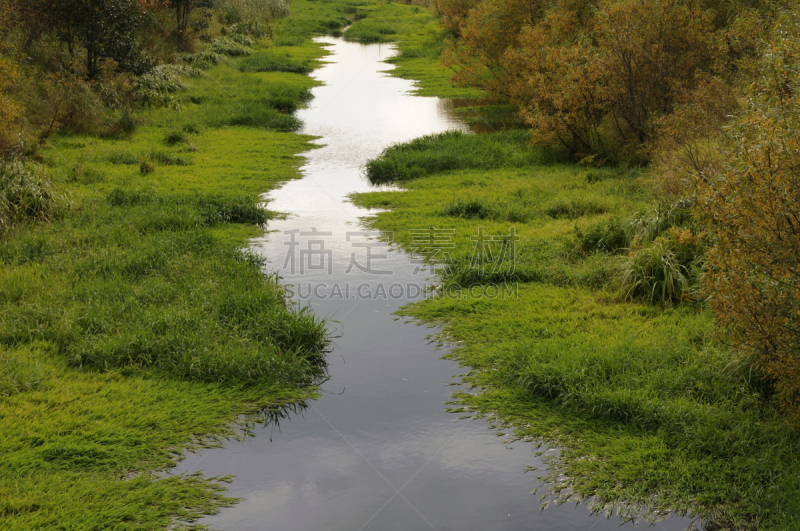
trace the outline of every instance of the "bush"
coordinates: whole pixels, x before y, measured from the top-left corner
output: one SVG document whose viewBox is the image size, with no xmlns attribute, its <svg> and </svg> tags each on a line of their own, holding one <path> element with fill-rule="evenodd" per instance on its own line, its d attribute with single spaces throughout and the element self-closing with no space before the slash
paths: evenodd
<svg viewBox="0 0 800 531">
<path fill-rule="evenodd" d="M 154 105 L 166 105 L 173 100 L 173 94 L 186 88 L 183 77 L 197 77 L 203 74 L 199 69 L 178 65 L 159 65 L 137 79 L 133 90 L 145 104 Z"/>
<path fill-rule="evenodd" d="M 212 53 L 234 57 L 251 55 L 252 51 L 248 46 L 244 45 L 238 40 L 228 37 L 215 39 L 210 47 Z"/>
<path fill-rule="evenodd" d="M 227 58 L 220 54 L 215 52 L 210 48 L 197 53 L 191 54 L 181 54 L 180 58 L 194 68 L 205 70 L 219 64 L 227 61 Z"/>
<path fill-rule="evenodd" d="M 631 221 L 632 245 L 641 245 L 654 240 L 672 228 L 677 227 L 692 228 L 694 224 L 692 216 L 692 201 L 688 199 L 681 199 L 673 203 L 661 203 L 653 210 L 641 213 Z"/>
<path fill-rule="evenodd" d="M 272 37 L 272 25 L 275 20 L 289 16 L 289 2 L 285 0 L 218 0 L 216 4 L 218 9 L 223 13 L 226 22 L 236 23 L 231 30 L 237 32 L 245 32 L 257 37 L 266 36 Z"/>
<path fill-rule="evenodd" d="M 48 221 L 61 212 L 63 206 L 64 198 L 56 193 L 51 179 L 43 167 L 37 164 L 19 159 L 8 161 L 0 160 L 0 236 L 17 223 L 25 221 Z"/>
<path fill-rule="evenodd" d="M 727 163 L 716 171 L 697 173 L 694 178 L 698 191 L 696 210 L 711 240 L 706 281 L 711 303 L 731 342 L 740 349 L 753 356 L 755 366 L 774 381 L 778 395 L 795 422 L 800 423 L 800 254 L 800 135 L 796 126 L 800 121 L 800 37 L 796 31 L 799 18 L 795 11 L 784 14 L 784 19 L 776 28 L 756 68 L 757 78 L 746 88 L 743 107 L 723 136 Z"/>
</svg>

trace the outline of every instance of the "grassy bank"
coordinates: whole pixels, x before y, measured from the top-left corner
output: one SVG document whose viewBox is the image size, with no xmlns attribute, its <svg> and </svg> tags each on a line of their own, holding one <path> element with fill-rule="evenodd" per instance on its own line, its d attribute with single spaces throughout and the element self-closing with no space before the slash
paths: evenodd
<svg viewBox="0 0 800 531">
<path fill-rule="evenodd" d="M 241 249 L 274 216 L 260 203 L 259 194 L 298 175 L 299 153 L 312 147 L 307 138 L 290 132 L 300 125 L 290 112 L 309 99 L 314 80 L 275 65 L 275 51 L 255 44 L 228 55 L 210 56 L 219 65 L 201 70 L 173 69 L 151 83 L 154 106 L 137 112 L 130 136 L 102 138 L 76 135 L 57 136 L 40 152 L 59 206 L 49 223 L 17 223 L 0 240 L 0 471 L 0 526 L 4 529 L 162 529 L 232 503 L 217 480 L 196 475 L 160 479 L 153 472 L 169 467 L 185 449 L 243 433 L 241 426 L 230 425 L 239 416 L 310 398 L 325 369 L 324 353 L 329 345 L 324 323 L 307 312 L 288 306 L 276 277 L 264 277 L 261 260 Z M 323 53 L 319 46 L 307 43 L 282 49 L 279 58 L 312 66 Z"/>
<path fill-rule="evenodd" d="M 442 326 L 443 336 L 456 346 L 451 355 L 470 370 L 465 379 L 479 392 L 457 394 L 453 407 L 492 416 L 520 437 L 561 447 L 549 476 L 554 489 L 547 496 L 563 500 L 577 495 L 599 511 L 621 505 L 633 516 L 647 508 L 653 516 L 670 511 L 697 516 L 722 528 L 794 529 L 800 516 L 800 462 L 795 432 L 788 427 L 770 400 L 770 388 L 715 336 L 711 314 L 702 303 L 655 304 L 627 299 L 622 278 L 631 261 L 622 243 L 614 244 L 618 228 L 657 222 L 663 210 L 638 171 L 589 168 L 563 162 L 559 153 L 530 147 L 523 131 L 474 136 L 451 133 L 418 139 L 389 149 L 365 168 L 372 181 L 401 183 L 403 191 L 360 194 L 352 199 L 361 206 L 383 209 L 367 222 L 392 236 L 394 241 L 424 257 L 445 258 L 440 273 L 445 295 L 408 307 L 403 314 Z M 431 228 L 454 230 L 451 248 L 436 254 L 420 245 L 419 231 Z M 482 234 L 488 252 L 475 255 L 476 237 Z M 518 236 L 511 262 L 510 240 Z"/>
</svg>

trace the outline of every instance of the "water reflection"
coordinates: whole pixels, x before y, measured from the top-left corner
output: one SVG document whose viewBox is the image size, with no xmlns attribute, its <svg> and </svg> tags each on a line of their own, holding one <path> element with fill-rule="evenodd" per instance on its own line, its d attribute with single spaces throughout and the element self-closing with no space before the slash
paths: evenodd
<svg viewBox="0 0 800 531">
<path fill-rule="evenodd" d="M 454 121 L 461 121 L 472 133 L 488 133 L 511 129 L 518 129 L 528 127 L 519 117 L 516 110 L 510 106 L 505 105 L 499 106 L 488 106 L 473 99 L 443 98 L 438 100 L 438 109 L 440 113 L 447 115 Z"/>
</svg>

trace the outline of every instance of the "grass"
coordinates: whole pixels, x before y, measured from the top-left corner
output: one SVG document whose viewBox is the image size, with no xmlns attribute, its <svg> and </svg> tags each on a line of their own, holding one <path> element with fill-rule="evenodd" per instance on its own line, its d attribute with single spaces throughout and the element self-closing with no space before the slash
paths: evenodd
<svg viewBox="0 0 800 531">
<path fill-rule="evenodd" d="M 502 132 L 484 137 L 466 134 L 459 131 L 451 131 L 422 137 L 407 143 L 394 146 L 387 149 L 377 158 L 369 161 L 365 166 L 365 174 L 372 184 L 406 181 L 429 174 L 448 170 L 465 169 L 517 168 L 559 160 L 558 154 L 545 150 L 533 150 L 528 147 L 529 132 L 522 130 Z"/>
<path fill-rule="evenodd" d="M 622 274 L 631 262 L 625 249 L 634 240 L 655 240 L 652 250 L 670 239 L 684 238 L 682 209 L 659 205 L 636 171 L 590 169 L 565 163 L 523 143 L 509 141 L 517 132 L 475 136 L 448 134 L 428 137 L 390 148 L 366 166 L 366 174 L 380 182 L 401 183 L 401 191 L 355 194 L 354 203 L 381 210 L 366 220 L 411 252 L 441 260 L 442 294 L 404 309 L 402 315 L 442 326 L 442 338 L 457 346 L 449 355 L 470 369 L 465 379 L 475 390 L 455 395 L 452 410 L 490 416 L 498 426 L 536 444 L 559 445 L 559 458 L 550 460 L 549 485 L 544 500 L 562 501 L 578 497 L 599 512 L 618 507 L 631 516 L 660 516 L 670 511 L 702 518 L 706 525 L 742 529 L 794 529 L 800 515 L 800 462 L 795 431 L 788 427 L 771 401 L 771 387 L 715 335 L 712 316 L 705 306 L 695 303 L 654 304 L 627 300 Z M 427 252 L 417 235 L 426 230 L 454 230 L 447 254 Z M 484 253 L 475 254 L 476 241 L 484 241 Z"/>
<path fill-rule="evenodd" d="M 183 525 L 232 503 L 218 479 L 199 476 L 161 477 L 157 472 L 172 465 L 185 449 L 243 435 L 248 427 L 230 424 L 241 415 L 257 416 L 265 409 L 314 397 L 315 384 L 325 377 L 326 325 L 309 312 L 290 306 L 276 277 L 263 275 L 264 262 L 243 249 L 248 238 L 261 234 L 271 215 L 258 196 L 280 182 L 298 177 L 299 153 L 313 147 L 308 137 L 287 133 L 300 125 L 288 112 L 308 100 L 314 81 L 300 74 L 281 72 L 247 72 L 239 63 L 271 55 L 266 46 L 255 46 L 199 76 L 186 76 L 169 86 L 169 98 L 152 98 L 165 104 L 138 113 L 136 131 L 124 139 L 58 136 L 42 154 L 48 178 L 37 178 L 36 186 L 10 202 L 17 214 L 29 210 L 36 215 L 15 216 L 0 240 L 0 432 L 0 526 L 4 529 L 152 529 Z M 288 52 L 293 60 L 314 61 L 324 54 L 319 46 L 307 43 Z M 40 169 L 31 165 L 29 173 L 40 176 Z M 52 198 L 59 199 L 58 208 L 48 206 Z"/>
</svg>

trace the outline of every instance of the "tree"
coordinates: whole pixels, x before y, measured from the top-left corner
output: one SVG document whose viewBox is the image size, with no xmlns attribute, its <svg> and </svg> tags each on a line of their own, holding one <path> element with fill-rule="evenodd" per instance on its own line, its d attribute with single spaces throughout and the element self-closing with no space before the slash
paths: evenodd
<svg viewBox="0 0 800 531">
<path fill-rule="evenodd" d="M 66 46 L 70 56 L 75 57 L 82 48 L 84 52 L 85 77 L 89 80 L 95 79 L 100 70 L 101 62 L 105 59 L 110 59 L 116 62 L 120 70 L 140 74 L 150 66 L 140 51 L 136 41 L 136 31 L 143 19 L 142 7 L 137 0 L 19 0 L 19 7 L 22 20 L 33 34 L 51 33 Z"/>
<path fill-rule="evenodd" d="M 210 10 L 213 6 L 213 0 L 170 0 L 170 6 L 175 11 L 176 29 L 176 40 L 182 48 L 186 45 L 186 40 L 190 34 L 203 30 L 208 27 L 208 20 L 210 17 Z"/>
</svg>

